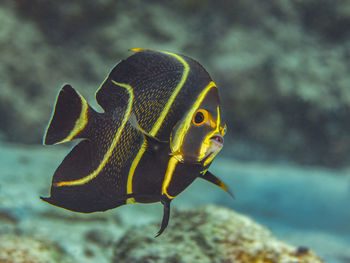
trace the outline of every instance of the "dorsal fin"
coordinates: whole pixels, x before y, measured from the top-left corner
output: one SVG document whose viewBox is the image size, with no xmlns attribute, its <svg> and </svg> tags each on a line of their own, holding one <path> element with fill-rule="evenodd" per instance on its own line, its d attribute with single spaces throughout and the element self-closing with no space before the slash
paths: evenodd
<svg viewBox="0 0 350 263">
<path fill-rule="evenodd" d="M 130 85 L 142 93 L 141 88 L 145 91 L 151 87 L 139 84 L 147 80 L 152 80 L 151 83 L 159 81 L 161 75 L 177 71 L 181 73 L 183 69 L 183 67 L 181 63 L 163 52 L 152 50 L 143 50 L 138 52 L 117 64 L 110 73 L 96 93 L 96 100 L 106 112 L 110 111 L 122 104 L 128 102 L 128 96 L 123 89 L 119 87 L 116 83 L 122 83 Z M 152 97 L 148 98 L 152 100 Z M 156 89 L 159 90 L 160 87 Z"/>
<path fill-rule="evenodd" d="M 122 107 L 128 104 L 130 98 L 130 94 L 121 86 L 115 81 L 109 77 L 105 79 L 105 80 L 101 86 L 96 92 L 95 96 L 98 103 L 104 110 L 107 114 L 113 112 L 115 108 L 120 107 Z"/>
</svg>

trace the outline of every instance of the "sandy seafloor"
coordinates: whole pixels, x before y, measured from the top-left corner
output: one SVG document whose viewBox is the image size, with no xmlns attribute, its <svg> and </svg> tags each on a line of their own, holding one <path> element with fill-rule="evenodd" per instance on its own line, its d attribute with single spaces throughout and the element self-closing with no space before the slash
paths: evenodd
<svg viewBox="0 0 350 263">
<path fill-rule="evenodd" d="M 173 207 L 189 207 L 211 203 L 232 208 L 251 217 L 268 228 L 280 239 L 297 246 L 304 246 L 313 249 L 325 262 L 336 263 L 350 263 L 350 169 L 335 170 L 313 167 L 303 167 L 285 163 L 272 163 L 240 162 L 219 156 L 210 170 L 225 181 L 232 188 L 237 200 L 232 200 L 225 192 L 199 179 L 182 194 L 173 201 Z M 112 252 L 111 244 L 123 235 L 128 227 L 153 221 L 160 222 L 162 217 L 162 208 L 160 204 L 142 205 L 138 204 L 125 206 L 102 213 L 96 213 L 89 215 L 81 215 L 50 206 L 39 200 L 39 195 L 48 196 L 51 178 L 55 169 L 67 152 L 67 148 L 56 146 L 50 147 L 13 145 L 0 143 L 0 233 L 19 233 L 41 238 L 47 238 L 56 242 L 79 262 L 99 262 L 108 262 Z M 106 245 L 102 248 L 94 234 L 98 232 L 103 233 Z"/>
</svg>

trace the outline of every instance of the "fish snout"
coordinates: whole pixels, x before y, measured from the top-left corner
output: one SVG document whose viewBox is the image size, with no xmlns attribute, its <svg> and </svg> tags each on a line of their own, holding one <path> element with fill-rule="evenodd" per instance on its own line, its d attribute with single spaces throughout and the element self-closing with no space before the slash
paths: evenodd
<svg viewBox="0 0 350 263">
<path fill-rule="evenodd" d="M 219 135 L 221 134 L 217 134 L 213 136 L 209 139 L 217 145 L 221 147 L 223 146 L 224 140 L 223 136 Z"/>
</svg>

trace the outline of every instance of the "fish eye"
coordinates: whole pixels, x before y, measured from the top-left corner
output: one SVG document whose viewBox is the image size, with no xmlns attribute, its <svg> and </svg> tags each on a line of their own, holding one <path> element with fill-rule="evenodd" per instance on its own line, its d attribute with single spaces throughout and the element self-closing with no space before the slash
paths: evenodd
<svg viewBox="0 0 350 263">
<path fill-rule="evenodd" d="M 202 109 L 198 109 L 200 110 L 197 110 L 192 119 L 192 121 L 193 125 L 198 126 L 200 126 L 207 122 L 209 118 L 209 114 L 208 111 Z"/>
</svg>

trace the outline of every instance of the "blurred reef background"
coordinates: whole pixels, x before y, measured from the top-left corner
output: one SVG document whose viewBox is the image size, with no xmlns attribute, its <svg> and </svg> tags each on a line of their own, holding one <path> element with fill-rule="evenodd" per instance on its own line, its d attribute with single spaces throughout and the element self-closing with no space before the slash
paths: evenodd
<svg viewBox="0 0 350 263">
<path fill-rule="evenodd" d="M 233 148 L 225 147 L 225 153 L 243 159 L 286 158 L 304 164 L 338 167 L 349 163 L 350 141 L 350 124 L 349 120 L 350 98 L 350 2 L 345 0 L 276 0 L 262 1 L 244 0 L 226 1 L 192 0 L 170 1 L 147 1 L 147 4 L 137 0 L 123 1 L 108 0 L 83 2 L 77 1 L 27 0 L 4 0 L 1 5 L 0 24 L 1 63 L 0 78 L 2 83 L 0 96 L 1 108 L 0 131 L 5 140 L 23 143 L 39 143 L 56 94 L 62 84 L 68 82 L 92 100 L 94 92 L 111 68 L 120 60 L 130 55 L 129 48 L 146 47 L 181 53 L 197 59 L 209 72 L 220 88 Z"/>
<path fill-rule="evenodd" d="M 147 208 L 135 207 L 85 217 L 50 207 L 38 200 L 38 195 L 46 195 L 52 174 L 67 150 L 66 146 L 45 148 L 40 146 L 57 92 L 64 83 L 68 83 L 78 90 L 95 106 L 94 93 L 114 65 L 131 54 L 127 49 L 144 47 L 180 53 L 196 59 L 206 68 L 219 88 L 228 129 L 223 150 L 211 171 L 231 185 L 237 199 L 233 202 L 217 189 L 200 183 L 185 192 L 178 202 L 180 208 L 196 207 L 210 202 L 228 207 L 250 216 L 267 227 L 278 237 L 296 246 L 308 246 L 327 262 L 350 263 L 350 48 L 350 1 L 344 0 L 215 0 L 142 1 L 138 0 L 67 1 L 41 0 L 2 0 L 0 6 L 0 239 L 9 243 L 0 245 L 0 260 L 9 256 L 18 244 L 36 244 L 30 253 L 23 247 L 21 254 L 56 259 L 42 262 L 69 262 L 72 255 L 72 262 L 97 262 L 117 262 L 120 257 L 131 263 L 130 255 L 113 247 L 125 233 L 135 217 L 142 222 L 158 222 L 161 211 L 158 207 Z M 305 248 L 295 249 L 299 262 L 320 262 L 298 257 L 309 253 L 311 258 L 316 257 Z M 239 262 L 248 262 L 253 258 L 242 253 Z M 164 262 L 146 254 L 147 261 L 139 262 Z M 125 241 L 140 249 L 135 240 L 125 237 Z M 196 210 L 200 215 L 215 207 Z M 273 258 L 278 262 L 291 262 L 278 258 Z M 203 245 L 198 253 L 207 250 Z M 173 259 L 176 263 L 187 259 Z M 209 257 L 202 262 L 212 262 Z M 120 246 L 129 247 L 126 242 Z"/>
</svg>

